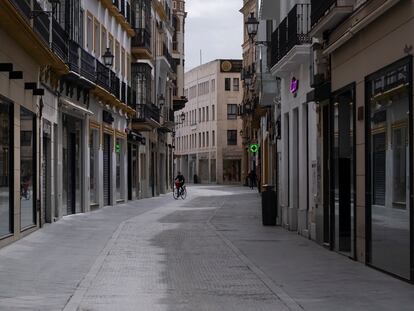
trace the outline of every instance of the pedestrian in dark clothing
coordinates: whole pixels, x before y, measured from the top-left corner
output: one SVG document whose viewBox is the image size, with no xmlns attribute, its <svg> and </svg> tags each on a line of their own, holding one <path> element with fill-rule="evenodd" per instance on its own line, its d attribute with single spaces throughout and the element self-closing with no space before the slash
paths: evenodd
<svg viewBox="0 0 414 311">
<path fill-rule="evenodd" d="M 253 189 L 253 188 L 256 184 L 257 177 L 255 171 L 251 170 L 253 171 L 250 171 L 249 176 L 248 174 L 250 188 Z"/>
</svg>

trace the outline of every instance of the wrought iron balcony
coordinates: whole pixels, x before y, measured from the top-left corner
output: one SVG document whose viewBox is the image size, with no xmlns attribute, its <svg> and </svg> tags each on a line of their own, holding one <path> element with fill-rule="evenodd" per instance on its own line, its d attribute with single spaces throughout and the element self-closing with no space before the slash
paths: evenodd
<svg viewBox="0 0 414 311">
<path fill-rule="evenodd" d="M 70 40 L 68 47 L 69 46 L 68 64 L 70 71 L 72 71 L 78 73 L 80 72 L 80 62 L 79 64 L 80 58 L 80 49 L 79 44 L 74 41 Z"/>
<path fill-rule="evenodd" d="M 123 82 L 121 84 L 121 94 L 120 98 L 122 102 L 126 103 L 127 101 L 127 89 L 126 84 L 127 83 Z"/>
<path fill-rule="evenodd" d="M 30 1 L 26 0 L 11 0 L 11 1 L 13 4 L 25 18 L 29 20 L 32 10 L 31 11 Z"/>
<path fill-rule="evenodd" d="M 318 0 L 311 0 L 311 7 L 312 5 L 311 12 L 311 22 L 312 26 L 318 22 L 332 6 L 336 4 L 337 0 L 326 0 L 322 1 Z"/>
<path fill-rule="evenodd" d="M 311 0 L 311 17 L 312 35 L 318 36 L 323 34 L 326 31 L 331 29 L 335 27 L 347 16 L 353 12 L 353 8 L 356 0 L 326 0 L 322 1 L 318 0 Z"/>
<path fill-rule="evenodd" d="M 160 112 L 159 108 L 152 104 L 138 104 L 137 106 L 136 104 L 136 109 L 137 115 L 136 120 L 142 122 L 154 121 L 158 123 L 160 122 Z"/>
<path fill-rule="evenodd" d="M 168 50 L 167 46 L 164 43 L 163 45 L 163 55 L 167 60 L 167 61 L 170 65 L 172 68 L 173 64 L 173 59 L 169 51 Z"/>
<path fill-rule="evenodd" d="M 69 38 L 67 33 L 66 32 L 57 21 L 53 18 L 52 21 L 52 49 L 61 59 L 65 60 L 67 59 L 68 51 L 68 46 Z"/>
<path fill-rule="evenodd" d="M 36 16 L 33 20 L 33 27 L 34 29 L 39 35 L 46 45 L 49 45 L 50 35 L 50 21 L 49 17 L 46 13 L 42 13 L 37 15 Z M 39 5 L 37 1 L 33 1 L 33 7 L 36 12 L 40 12 L 43 11 L 42 7 Z M 25 1 L 20 1 L 23 2 L 27 2 Z"/>
<path fill-rule="evenodd" d="M 278 28 L 274 31 L 272 35 L 271 49 L 272 55 L 271 64 L 272 68 L 276 64 L 297 45 L 307 44 L 311 43 L 311 37 L 308 35 L 311 28 L 310 18 L 311 10 L 310 4 L 296 4 L 288 14 L 288 16 L 280 23 Z"/>
<path fill-rule="evenodd" d="M 95 58 L 85 50 L 81 48 L 80 47 L 81 55 L 81 69 L 80 71 L 81 75 L 91 81 L 95 81 L 96 77 L 96 67 Z"/>
<path fill-rule="evenodd" d="M 148 30 L 144 28 L 136 28 L 134 29 L 135 33 L 135 37 L 132 40 L 131 44 L 133 48 L 142 48 L 146 49 L 150 51 L 151 47 L 151 36 L 149 30 Z"/>
<path fill-rule="evenodd" d="M 109 69 L 103 64 L 98 60 L 96 60 L 96 83 L 103 88 L 109 91 L 110 89 L 110 84 Z"/>
<path fill-rule="evenodd" d="M 120 80 L 112 70 L 110 70 L 110 87 L 109 91 L 117 98 L 120 99 Z"/>
</svg>

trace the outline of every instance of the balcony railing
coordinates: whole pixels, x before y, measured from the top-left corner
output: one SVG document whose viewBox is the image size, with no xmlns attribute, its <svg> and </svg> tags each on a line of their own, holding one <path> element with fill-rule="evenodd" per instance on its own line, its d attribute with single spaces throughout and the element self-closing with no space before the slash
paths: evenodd
<svg viewBox="0 0 414 311">
<path fill-rule="evenodd" d="M 141 103 L 136 106 L 137 116 L 136 120 L 144 122 L 151 120 L 151 119 L 159 123 L 160 121 L 160 112 L 159 108 L 152 104 L 147 104 L 143 105 Z"/>
<path fill-rule="evenodd" d="M 38 14 L 33 19 L 33 27 L 36 32 L 47 45 L 49 45 L 50 35 L 50 29 L 49 31 L 50 22 L 49 18 L 47 14 Z M 33 7 L 36 12 L 40 12 L 44 9 L 39 5 L 37 1 L 33 1 Z M 24 2 L 26 1 L 21 1 Z"/>
<path fill-rule="evenodd" d="M 69 40 L 68 35 L 66 32 L 57 21 L 53 18 L 52 21 L 52 49 L 61 59 L 65 60 L 67 59 L 68 51 L 68 42 Z"/>
<path fill-rule="evenodd" d="M 109 91 L 116 97 L 119 99 L 120 99 L 120 80 L 112 70 L 110 72 L 110 87 Z"/>
<path fill-rule="evenodd" d="M 311 28 L 310 19 L 310 4 L 296 4 L 288 14 L 288 16 L 280 23 L 278 28 L 273 33 L 271 46 L 272 56 L 271 65 L 272 67 L 280 61 L 294 46 L 311 43 L 311 39 L 309 35 L 309 32 Z"/>
<path fill-rule="evenodd" d="M 81 75 L 90 80 L 90 81 L 94 81 L 96 78 L 96 67 L 95 58 L 85 50 L 81 48 Z"/>
<path fill-rule="evenodd" d="M 74 72 L 79 73 L 80 69 L 80 65 L 79 63 L 80 59 L 79 50 L 80 48 L 78 44 L 74 41 L 70 41 L 69 43 L 69 47 L 68 64 L 70 70 Z"/>
<path fill-rule="evenodd" d="M 325 14 L 327 10 L 331 8 L 335 3 L 336 5 L 337 0 L 323 0 L 325 1 L 317 0 L 311 0 L 311 24 L 312 26 L 316 24 Z"/>
<path fill-rule="evenodd" d="M 109 69 L 103 64 L 100 61 L 96 60 L 96 83 L 103 88 L 107 90 L 111 90 L 110 89 Z"/>
<path fill-rule="evenodd" d="M 121 94 L 120 98 L 122 102 L 126 103 L 127 101 L 127 89 L 126 84 L 127 83 L 123 82 L 121 84 Z"/>
<path fill-rule="evenodd" d="M 163 46 L 163 55 L 167 60 L 171 67 L 172 65 L 173 67 L 173 59 L 169 51 L 168 50 L 167 46 L 164 43 Z"/>
<path fill-rule="evenodd" d="M 151 48 L 151 38 L 150 34 L 148 30 L 143 28 L 136 28 L 134 29 L 135 33 L 135 37 L 132 38 L 132 43 L 131 41 L 132 47 L 144 48 L 150 50 Z"/>
</svg>

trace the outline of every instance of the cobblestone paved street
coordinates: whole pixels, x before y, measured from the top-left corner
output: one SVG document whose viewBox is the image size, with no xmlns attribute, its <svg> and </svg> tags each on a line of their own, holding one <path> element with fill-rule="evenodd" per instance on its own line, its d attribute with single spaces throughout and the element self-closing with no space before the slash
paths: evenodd
<svg viewBox="0 0 414 311">
<path fill-rule="evenodd" d="M 313 242 L 279 228 L 262 227 L 260 221 L 260 198 L 256 192 L 246 188 L 211 186 L 189 187 L 188 200 L 173 200 L 171 194 L 159 198 L 147 199 L 87 214 L 72 216 L 44 228 L 0 251 L 0 310 L 152 310 L 370 310 L 411 310 L 414 303 L 414 290 L 412 286 L 322 248 Z"/>
</svg>

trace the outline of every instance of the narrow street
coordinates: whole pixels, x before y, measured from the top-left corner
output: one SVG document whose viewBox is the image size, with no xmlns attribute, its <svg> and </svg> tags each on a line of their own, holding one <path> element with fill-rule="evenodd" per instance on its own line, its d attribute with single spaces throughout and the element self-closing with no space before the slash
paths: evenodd
<svg viewBox="0 0 414 311">
<path fill-rule="evenodd" d="M 0 310 L 223 310 L 411 310 L 414 303 L 414 290 L 410 285 L 322 248 L 315 243 L 279 227 L 262 227 L 260 216 L 260 196 L 249 188 L 217 186 L 188 187 L 189 193 L 187 200 L 173 200 L 171 194 L 156 198 L 133 202 L 114 208 L 106 208 L 95 212 L 66 217 L 60 222 L 49 225 L 21 240 L 0 250 L 0 278 L 8 282 L 0 282 Z"/>
</svg>

